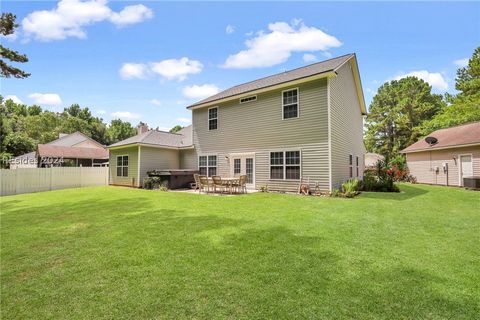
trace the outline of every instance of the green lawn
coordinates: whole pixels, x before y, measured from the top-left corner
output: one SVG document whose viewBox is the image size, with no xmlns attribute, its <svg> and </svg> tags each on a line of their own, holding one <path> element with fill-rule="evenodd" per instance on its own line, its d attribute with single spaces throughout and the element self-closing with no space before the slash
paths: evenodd
<svg viewBox="0 0 480 320">
<path fill-rule="evenodd" d="M 302 318 L 349 319 L 478 319 L 480 314 L 480 193 L 462 189 L 403 184 L 401 194 L 365 193 L 354 199 L 322 198 L 260 193 L 245 196 L 221 197 L 109 187 L 74 189 L 6 197 L 1 198 L 1 318 L 35 319 L 42 318 L 86 319 L 181 318 L 209 319 L 214 318 L 285 319 Z"/>
</svg>

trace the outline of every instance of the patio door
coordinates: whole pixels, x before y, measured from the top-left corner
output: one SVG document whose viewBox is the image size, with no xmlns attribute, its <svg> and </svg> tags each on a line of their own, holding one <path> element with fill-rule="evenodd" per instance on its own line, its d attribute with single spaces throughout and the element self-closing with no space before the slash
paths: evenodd
<svg viewBox="0 0 480 320">
<path fill-rule="evenodd" d="M 459 179 L 460 177 L 459 185 L 463 187 L 463 178 L 466 177 L 473 176 L 473 169 L 472 156 L 470 155 L 460 155 L 460 162 Z"/>
<path fill-rule="evenodd" d="M 247 175 L 247 187 L 254 187 L 254 154 L 246 154 L 244 155 L 231 155 L 231 166 L 230 164 L 231 171 L 231 177 L 238 177 L 241 175 Z"/>
</svg>

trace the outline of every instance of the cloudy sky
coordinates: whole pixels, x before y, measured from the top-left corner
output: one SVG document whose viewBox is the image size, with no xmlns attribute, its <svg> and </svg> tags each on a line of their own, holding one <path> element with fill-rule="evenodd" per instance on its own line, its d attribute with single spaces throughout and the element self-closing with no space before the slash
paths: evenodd
<svg viewBox="0 0 480 320">
<path fill-rule="evenodd" d="M 454 83 L 456 68 L 464 65 L 476 46 L 480 45 L 480 4 L 476 3 L 303 3 L 226 3 L 208 2 L 181 3 L 148 1 L 63 0 L 58 2 L 50 1 L 2 1 L 2 12 L 14 12 L 20 25 L 15 35 L 0 40 L 5 46 L 27 54 L 31 60 L 22 68 L 33 75 L 27 79 L 1 79 L 1 95 L 29 104 L 37 103 L 51 110 L 60 110 L 73 103 L 89 107 L 94 114 L 105 119 L 120 118 L 136 123 L 143 121 L 152 126 L 167 129 L 177 124 L 187 125 L 191 114 L 184 108 L 191 103 L 234 85 L 337 56 L 353 52 L 357 54 L 367 104 L 369 104 L 376 90 L 384 81 L 414 75 L 428 81 L 437 93 L 455 92 Z"/>
</svg>

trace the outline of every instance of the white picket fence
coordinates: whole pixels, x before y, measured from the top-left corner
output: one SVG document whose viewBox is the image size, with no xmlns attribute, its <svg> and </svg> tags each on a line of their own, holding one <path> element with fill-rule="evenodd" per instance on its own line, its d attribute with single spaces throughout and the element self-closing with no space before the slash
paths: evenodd
<svg viewBox="0 0 480 320">
<path fill-rule="evenodd" d="M 54 167 L 52 168 L 21 168 L 12 170 L 8 169 L 0 169 L 0 196 L 27 193 L 53 190 L 60 189 L 104 185 L 108 185 L 109 181 L 109 167 Z"/>
</svg>

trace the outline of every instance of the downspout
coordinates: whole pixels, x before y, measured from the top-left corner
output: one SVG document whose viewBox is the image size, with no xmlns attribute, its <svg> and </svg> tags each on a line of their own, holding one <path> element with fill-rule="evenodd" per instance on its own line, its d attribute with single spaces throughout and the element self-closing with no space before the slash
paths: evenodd
<svg viewBox="0 0 480 320">
<path fill-rule="evenodd" d="M 138 186 L 140 189 L 141 185 L 140 177 L 141 167 L 141 147 L 142 146 L 138 145 L 138 149 L 137 164 L 137 176 Z"/>
<path fill-rule="evenodd" d="M 332 172 L 332 156 L 331 135 L 331 114 L 330 87 L 330 77 L 327 77 L 327 108 L 328 130 L 328 160 L 329 182 L 329 189 L 330 193 L 333 189 Z"/>
</svg>

